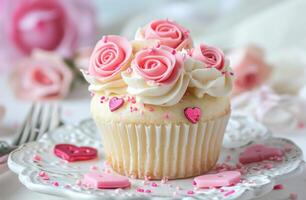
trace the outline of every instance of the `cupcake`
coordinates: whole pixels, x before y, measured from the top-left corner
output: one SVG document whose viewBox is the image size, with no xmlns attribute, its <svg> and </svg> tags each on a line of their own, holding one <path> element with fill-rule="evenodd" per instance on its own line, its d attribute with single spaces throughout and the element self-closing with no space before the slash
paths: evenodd
<svg viewBox="0 0 306 200">
<path fill-rule="evenodd" d="M 89 71 L 83 71 L 84 77 L 90 84 L 89 89 L 92 93 L 91 110 L 92 116 L 102 136 L 106 159 L 115 171 L 123 175 L 139 178 L 164 179 L 162 178 L 172 179 L 185 178 L 202 174 L 211 169 L 217 162 L 220 152 L 225 129 L 230 115 L 230 103 L 229 96 L 232 86 L 232 73 L 222 51 L 220 49 L 203 44 L 193 47 L 189 31 L 176 23 L 168 20 L 155 20 L 137 31 L 135 40 L 129 41 L 125 37 L 112 35 L 103 36 L 94 49 L 90 59 Z"/>
</svg>

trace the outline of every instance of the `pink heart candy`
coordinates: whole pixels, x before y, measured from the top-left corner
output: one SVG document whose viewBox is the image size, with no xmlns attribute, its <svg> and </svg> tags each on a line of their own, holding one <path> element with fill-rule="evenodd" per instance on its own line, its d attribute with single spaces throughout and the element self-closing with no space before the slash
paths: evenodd
<svg viewBox="0 0 306 200">
<path fill-rule="evenodd" d="M 184 109 L 184 113 L 186 118 L 192 123 L 194 124 L 198 122 L 201 116 L 201 109 L 197 107 L 188 107 Z"/>
<path fill-rule="evenodd" d="M 58 157 L 65 160 L 70 162 L 79 161 L 89 160 L 93 159 L 97 157 L 97 151 L 95 148 L 83 146 L 82 147 L 78 147 L 74 145 L 70 144 L 57 144 L 54 148 L 54 154 Z"/>
<path fill-rule="evenodd" d="M 107 189 L 124 188 L 129 187 L 131 184 L 128 178 L 126 177 L 112 174 L 106 173 L 91 172 L 84 175 L 82 183 L 89 186 L 90 187 L 102 189 Z"/>
<path fill-rule="evenodd" d="M 112 97 L 109 102 L 109 107 L 111 112 L 112 112 L 120 108 L 124 104 L 124 100 L 123 98 L 113 97 Z"/>
<path fill-rule="evenodd" d="M 283 156 L 283 152 L 282 150 L 278 148 L 270 147 L 263 145 L 259 144 L 255 144 L 246 148 L 243 153 L 240 154 L 239 158 L 239 162 L 243 164 L 251 163 L 255 162 L 259 162 L 265 160 L 267 160 L 274 157 L 281 157 Z"/>
<path fill-rule="evenodd" d="M 202 188 L 218 187 L 227 186 L 231 186 L 236 184 L 240 182 L 241 178 L 241 173 L 238 171 L 224 171 L 226 172 L 222 172 L 215 174 L 210 174 L 199 176 L 195 178 L 194 179 L 195 182 L 197 187 Z"/>
</svg>

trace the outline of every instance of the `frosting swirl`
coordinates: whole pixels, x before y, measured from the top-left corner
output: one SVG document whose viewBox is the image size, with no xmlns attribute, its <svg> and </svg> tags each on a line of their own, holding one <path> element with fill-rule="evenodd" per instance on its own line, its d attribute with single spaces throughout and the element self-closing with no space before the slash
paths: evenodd
<svg viewBox="0 0 306 200">
<path fill-rule="evenodd" d="M 125 88 L 126 86 L 121 77 L 121 72 L 127 68 L 130 64 L 132 57 L 132 46 L 129 41 L 125 38 L 120 36 L 108 35 L 110 36 L 104 36 L 96 45 L 90 58 L 90 62 L 88 72 L 83 71 L 83 74 L 86 80 L 90 83 L 89 90 L 92 91 L 103 91 L 107 94 L 113 93 L 117 94 L 121 94 L 125 92 Z"/>
<path fill-rule="evenodd" d="M 185 66 L 191 66 L 192 70 L 190 73 L 190 85 L 189 83 L 190 90 L 193 94 L 199 98 L 201 98 L 206 94 L 216 97 L 221 97 L 229 95 L 231 91 L 233 86 L 232 83 L 232 75 L 233 75 L 230 68 L 229 67 L 225 67 L 225 72 L 221 72 L 216 68 L 209 68 L 205 67 L 204 63 L 201 62 L 191 57 L 188 57 L 185 62 Z"/>
<path fill-rule="evenodd" d="M 178 53 L 168 51 L 171 49 L 164 47 L 148 49 L 140 51 L 136 54 L 134 62 L 132 64 L 132 71 L 126 71 L 122 73 L 123 80 L 127 83 L 128 87 L 127 91 L 131 94 L 136 96 L 140 102 L 148 104 L 166 106 L 170 106 L 175 104 L 179 102 L 183 96 L 188 86 L 189 82 L 189 78 L 183 72 L 183 57 Z"/>
<path fill-rule="evenodd" d="M 136 40 L 157 40 L 159 41 L 161 45 L 167 46 L 178 50 L 191 48 L 192 46 L 192 40 L 190 36 L 189 31 L 183 27 L 172 21 L 166 20 L 155 20 L 150 23 L 143 28 L 138 29 L 138 30 L 135 37 Z"/>
</svg>

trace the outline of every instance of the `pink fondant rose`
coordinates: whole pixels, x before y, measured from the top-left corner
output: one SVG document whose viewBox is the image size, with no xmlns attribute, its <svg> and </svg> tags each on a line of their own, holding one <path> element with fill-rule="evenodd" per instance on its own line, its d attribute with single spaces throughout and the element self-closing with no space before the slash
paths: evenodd
<svg viewBox="0 0 306 200">
<path fill-rule="evenodd" d="M 89 71 L 88 69 L 89 74 L 97 78 L 100 82 L 105 82 L 116 79 L 121 76 L 119 74 L 129 66 L 132 55 L 132 46 L 126 38 L 120 36 L 110 35 L 108 36 L 104 36 L 97 44 L 91 56 L 90 60 Z"/>
<path fill-rule="evenodd" d="M 215 47 L 208 46 L 204 44 L 202 44 L 196 48 L 193 49 L 191 55 L 192 53 L 192 57 L 204 63 L 206 67 L 211 68 L 215 68 L 221 71 L 225 66 L 225 62 L 224 53 L 219 49 Z"/>
<path fill-rule="evenodd" d="M 157 40 L 159 41 L 161 45 L 163 45 L 180 50 L 184 48 L 187 49 L 192 47 L 192 41 L 188 30 L 176 23 L 168 20 L 155 20 L 150 23 L 145 27 L 143 29 L 139 30 L 136 36 L 136 39 L 140 38 L 141 39 L 148 39 Z"/>
<path fill-rule="evenodd" d="M 254 46 L 249 46 L 244 48 L 232 50 L 228 55 L 235 75 L 234 86 L 233 91 L 234 95 L 251 90 L 261 85 L 268 77 L 270 72 L 270 66 L 266 63 L 262 49 Z"/>
<path fill-rule="evenodd" d="M 147 49 L 140 51 L 136 54 L 133 67 L 140 76 L 142 76 L 145 80 L 150 81 L 161 84 L 168 84 L 172 83 L 177 80 L 178 76 L 179 76 L 183 66 L 183 60 L 179 55 L 175 55 L 174 52 L 168 51 L 171 49 L 164 47 L 160 47 L 162 48 L 157 48 Z"/>
<path fill-rule="evenodd" d="M 57 0 L 18 0 L 10 1 L 6 0 L 3 4 L 7 18 L 3 22 L 8 41 L 5 42 L 10 46 L 13 45 L 17 51 L 26 54 L 30 54 L 33 50 L 37 48 L 50 51 L 56 51 L 65 56 L 70 56 L 79 45 L 91 45 L 94 37 L 95 30 L 93 9 L 88 3 L 81 0 L 67 0 L 63 1 Z"/>
<path fill-rule="evenodd" d="M 62 59 L 56 55 L 51 53 L 38 51 L 34 51 L 31 57 L 23 60 L 20 63 L 13 74 L 13 83 L 16 95 L 18 97 L 22 99 L 34 101 L 39 100 L 56 99 L 65 97 L 68 93 L 73 76 L 72 72 Z"/>
</svg>

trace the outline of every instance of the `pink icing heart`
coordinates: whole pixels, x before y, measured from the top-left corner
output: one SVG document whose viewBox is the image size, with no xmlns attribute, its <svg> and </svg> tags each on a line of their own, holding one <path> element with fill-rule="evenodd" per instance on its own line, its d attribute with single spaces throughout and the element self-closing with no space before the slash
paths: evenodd
<svg viewBox="0 0 306 200">
<path fill-rule="evenodd" d="M 259 144 L 255 144 L 246 148 L 243 153 L 240 154 L 239 159 L 240 163 L 245 164 L 249 163 L 258 162 L 265 160 L 267 160 L 274 157 L 281 157 L 283 156 L 283 152 L 282 150 L 278 148 L 270 147 L 263 145 Z"/>
<path fill-rule="evenodd" d="M 201 109 L 197 107 L 192 107 L 194 108 L 188 107 L 184 109 L 184 113 L 186 118 L 192 123 L 194 124 L 198 122 L 201 116 Z"/>
<path fill-rule="evenodd" d="M 113 97 L 112 97 L 109 102 L 109 107 L 111 112 L 112 112 L 118 109 L 124 104 L 124 100 L 123 98 Z"/>
<path fill-rule="evenodd" d="M 107 189 L 124 188 L 129 187 L 131 183 L 130 183 L 129 179 L 123 176 L 121 176 L 105 173 L 91 172 L 84 175 L 82 183 L 85 184 L 86 184 L 90 187 L 92 187 L 102 189 Z"/>
<path fill-rule="evenodd" d="M 58 157 L 65 160 L 70 162 L 79 161 L 89 160 L 93 159 L 97 157 L 97 150 L 91 147 L 81 146 L 83 147 L 78 147 L 74 145 L 70 144 L 56 144 L 54 148 L 54 154 Z"/>
<path fill-rule="evenodd" d="M 195 182 L 197 187 L 202 188 L 218 187 L 227 186 L 231 186 L 236 184 L 240 182 L 241 178 L 241 173 L 238 171 L 224 171 L 226 172 L 222 172 L 215 174 L 210 174 L 199 176 L 195 178 L 194 179 Z"/>
</svg>

